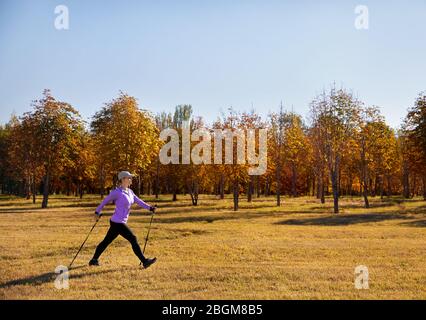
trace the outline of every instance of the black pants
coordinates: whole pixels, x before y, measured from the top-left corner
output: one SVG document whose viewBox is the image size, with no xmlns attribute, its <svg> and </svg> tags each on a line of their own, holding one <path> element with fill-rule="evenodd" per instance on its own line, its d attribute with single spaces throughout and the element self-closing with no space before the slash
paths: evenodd
<svg viewBox="0 0 426 320">
<path fill-rule="evenodd" d="M 133 233 L 129 227 L 124 223 L 116 223 L 110 220 L 110 227 L 105 237 L 101 243 L 97 247 L 93 259 L 98 259 L 103 252 L 112 241 L 119 235 L 123 236 L 127 240 L 131 243 L 133 251 L 138 258 L 143 262 L 146 260 L 137 241 L 137 237 Z"/>
</svg>

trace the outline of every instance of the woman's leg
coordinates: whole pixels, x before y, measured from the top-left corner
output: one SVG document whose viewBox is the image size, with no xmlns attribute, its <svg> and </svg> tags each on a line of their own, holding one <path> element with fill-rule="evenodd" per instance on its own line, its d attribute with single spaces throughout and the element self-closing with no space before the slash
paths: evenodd
<svg viewBox="0 0 426 320">
<path fill-rule="evenodd" d="M 140 247 L 137 241 L 137 238 L 131 230 L 127 225 L 127 224 L 122 223 L 120 227 L 119 234 L 122 236 L 131 243 L 133 251 L 135 254 L 140 260 L 143 264 L 146 260 L 146 259 L 142 252 Z"/>
<path fill-rule="evenodd" d="M 119 235 L 119 231 L 116 224 L 110 221 L 110 227 L 105 237 L 102 242 L 100 242 L 96 249 L 95 253 L 92 259 L 93 260 L 97 260 L 110 243 Z"/>
</svg>

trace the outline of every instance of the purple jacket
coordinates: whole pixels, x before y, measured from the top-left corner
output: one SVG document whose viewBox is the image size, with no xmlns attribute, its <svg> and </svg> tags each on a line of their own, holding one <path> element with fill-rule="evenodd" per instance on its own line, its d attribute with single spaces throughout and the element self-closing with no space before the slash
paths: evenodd
<svg viewBox="0 0 426 320">
<path fill-rule="evenodd" d="M 120 187 L 118 187 L 110 192 L 110 193 L 101 203 L 96 209 L 96 213 L 101 213 L 101 211 L 105 205 L 112 201 L 115 201 L 116 207 L 114 213 L 111 218 L 111 221 L 118 223 L 126 223 L 130 212 L 131 205 L 136 202 L 139 206 L 148 210 L 152 207 L 146 203 L 136 196 L 133 191 L 129 187 L 127 192 Z"/>
</svg>

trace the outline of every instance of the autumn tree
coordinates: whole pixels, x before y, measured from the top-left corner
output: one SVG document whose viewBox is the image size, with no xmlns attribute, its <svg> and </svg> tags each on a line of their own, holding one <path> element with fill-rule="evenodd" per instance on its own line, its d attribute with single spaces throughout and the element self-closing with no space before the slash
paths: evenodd
<svg viewBox="0 0 426 320">
<path fill-rule="evenodd" d="M 323 154 L 331 180 L 333 194 L 334 210 L 335 214 L 339 212 L 339 194 L 338 183 L 342 156 L 350 137 L 354 135 L 358 123 L 360 102 L 352 96 L 352 94 L 343 89 L 336 89 L 333 86 L 328 94 L 323 93 L 314 100 L 311 105 L 311 113 L 318 141 L 320 145 L 318 149 Z"/>
<path fill-rule="evenodd" d="M 416 170 L 421 174 L 423 186 L 423 196 L 426 201 L 426 92 L 421 92 L 417 98 L 414 106 L 409 111 L 404 123 L 404 127 L 408 141 L 408 148 L 411 149 L 412 159 Z"/>
<path fill-rule="evenodd" d="M 40 162 L 43 169 L 43 195 L 42 208 L 46 208 L 48 204 L 49 191 L 49 187 L 51 179 L 59 175 L 73 148 L 73 141 L 76 135 L 83 125 L 80 115 L 70 104 L 56 100 L 51 94 L 49 90 L 43 91 L 43 98 L 33 102 L 34 111 L 24 113 L 20 120 L 24 125 L 28 124 L 29 131 L 25 133 L 27 138 L 38 151 L 31 156 L 34 163 Z"/>
<path fill-rule="evenodd" d="M 269 141 L 270 152 L 273 156 L 273 161 L 275 169 L 274 171 L 275 175 L 276 191 L 276 205 L 279 206 L 281 205 L 281 177 L 284 159 L 284 149 L 285 131 L 286 115 L 281 104 L 279 113 L 271 113 L 269 117 L 270 117 L 270 132 L 271 138 Z"/>
<path fill-rule="evenodd" d="M 36 122 L 34 117 L 26 117 L 20 121 L 17 117 L 13 117 L 9 123 L 10 133 L 10 137 L 8 145 L 7 165 L 15 168 L 13 178 L 18 181 L 23 180 L 25 198 L 29 199 L 32 193 L 33 203 L 36 203 L 36 185 L 40 182 L 43 172 L 43 167 L 44 155 L 41 151 L 37 137 L 38 123 Z"/>
<path fill-rule="evenodd" d="M 168 173 L 168 180 L 169 186 L 172 192 L 172 200 L 176 202 L 178 192 L 186 187 L 185 178 L 184 180 L 185 175 L 183 167 L 187 168 L 191 161 L 190 152 L 191 143 L 190 139 L 191 125 L 191 119 L 193 111 L 191 105 L 184 104 L 182 105 L 176 105 L 173 117 L 172 126 L 171 128 L 177 131 L 179 140 L 179 157 L 180 161 L 177 165 L 172 163 L 167 165 Z M 184 143 L 184 135 L 185 137 L 186 143 Z"/>
<path fill-rule="evenodd" d="M 64 167 L 63 174 L 66 185 L 67 194 L 69 195 L 72 184 L 74 187 L 74 192 L 76 196 L 83 197 L 84 189 L 91 185 L 94 180 L 96 175 L 95 148 L 93 136 L 83 128 L 80 128 L 73 142 L 73 147 L 68 161 Z"/>
<path fill-rule="evenodd" d="M 11 178 L 16 178 L 11 176 L 11 172 L 7 169 L 11 166 L 11 152 L 12 132 L 12 126 L 17 123 L 19 123 L 16 116 L 12 116 L 10 122 L 4 125 L 0 125 L 0 185 L 1 193 L 12 193 L 10 182 L 11 182 Z M 19 171 L 19 166 L 13 166 Z"/>
<path fill-rule="evenodd" d="M 312 165 L 314 180 L 316 182 L 315 189 L 316 198 L 320 199 L 321 203 L 325 204 L 325 179 L 327 179 L 325 153 L 323 140 L 324 138 L 324 133 L 321 129 L 318 122 L 318 124 L 314 125 L 309 129 L 308 136 L 312 150 L 313 166 Z"/>
<path fill-rule="evenodd" d="M 222 155 L 222 158 L 219 164 L 213 158 L 212 170 L 214 170 L 215 174 L 216 193 L 220 199 L 224 199 L 225 195 L 225 185 L 227 181 L 226 170 L 226 166 L 224 163 L 224 147 L 221 142 L 221 145 L 216 144 L 214 146 L 214 152 L 217 152 L 216 148 L 220 148 L 220 151 Z M 212 138 L 215 139 L 215 130 L 222 130 L 223 128 L 222 119 L 217 119 L 212 126 Z"/>
<path fill-rule="evenodd" d="M 227 178 L 230 191 L 233 195 L 233 207 L 234 211 L 237 211 L 239 207 L 239 197 L 244 188 L 245 183 L 248 181 L 248 168 L 245 157 L 246 151 L 244 124 L 242 122 L 242 118 L 240 113 L 235 111 L 232 107 L 228 109 L 228 113 L 222 115 L 222 119 L 216 121 L 214 136 L 213 134 L 215 153 L 215 156 L 214 163 L 223 165 L 222 168 L 224 174 Z M 220 153 L 216 153 L 217 149 Z"/>
<path fill-rule="evenodd" d="M 266 124 L 262 120 L 260 116 L 252 109 L 250 112 L 243 112 L 241 115 L 240 125 L 240 129 L 244 131 L 246 139 L 245 147 L 245 153 L 248 161 L 249 147 L 248 134 L 249 130 L 253 131 L 255 140 L 254 145 L 255 156 L 259 157 L 260 149 L 260 145 L 259 144 L 260 140 L 260 136 L 259 129 L 265 128 Z M 246 190 L 247 198 L 248 202 L 251 202 L 255 187 L 255 180 L 259 182 L 259 175 L 252 175 L 248 174 L 248 180 Z"/>
<path fill-rule="evenodd" d="M 113 184 L 116 182 L 116 172 L 123 170 L 127 170 L 135 173 L 138 175 L 136 183 L 136 193 L 139 194 L 144 173 L 151 164 L 154 154 L 158 154 L 159 148 L 159 133 L 155 123 L 154 117 L 146 110 L 139 109 L 137 101 L 135 98 L 120 91 L 119 97 L 105 104 L 103 108 L 95 114 L 91 123 L 91 128 L 97 147 L 96 153 L 99 173 L 102 178 L 101 190 L 107 181 Z M 110 180 L 107 180 L 109 175 Z"/>
<path fill-rule="evenodd" d="M 164 167 L 161 165 L 160 160 L 159 154 L 155 154 L 155 170 L 152 166 L 152 170 L 154 170 L 153 175 L 155 177 L 154 186 L 154 193 L 156 198 L 158 199 L 160 191 L 160 181 L 162 177 L 162 173 L 164 175 Z M 159 132 L 160 132 L 165 129 L 170 128 L 171 128 L 173 124 L 172 115 L 171 113 L 162 112 L 158 114 L 155 117 L 156 126 Z M 161 145 L 163 145 L 165 141 L 161 141 Z M 164 180 L 168 178 L 164 176 Z"/>
<path fill-rule="evenodd" d="M 183 178 L 185 182 L 185 186 L 191 197 L 191 202 L 195 207 L 198 203 L 198 199 L 203 180 L 208 180 L 207 170 L 208 170 L 206 166 L 212 164 L 211 145 L 211 133 L 205 125 L 201 117 L 197 117 L 196 119 L 192 119 L 189 124 L 191 135 L 190 141 L 191 149 L 191 160 L 189 164 L 183 164 L 182 167 Z"/>
<path fill-rule="evenodd" d="M 290 173 L 291 189 L 290 193 L 295 198 L 298 194 L 297 187 L 298 173 L 302 172 L 304 166 L 310 162 L 310 153 L 309 142 L 304 131 L 302 118 L 293 112 L 289 112 L 284 114 L 284 145 L 283 143 L 284 151 L 284 161 L 289 168 Z"/>
</svg>

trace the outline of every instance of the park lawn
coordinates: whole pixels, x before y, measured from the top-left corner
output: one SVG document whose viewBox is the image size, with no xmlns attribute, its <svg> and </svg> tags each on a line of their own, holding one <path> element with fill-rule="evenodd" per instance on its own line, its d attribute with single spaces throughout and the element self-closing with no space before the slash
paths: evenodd
<svg viewBox="0 0 426 320">
<path fill-rule="evenodd" d="M 54 285 L 56 266 L 69 264 L 94 223 L 92 215 L 100 200 L 99 195 L 87 195 L 82 199 L 58 195 L 50 197 L 48 209 L 40 209 L 40 197 L 34 206 L 30 200 L 0 195 L 0 299 L 426 299 L 426 202 L 419 198 L 403 201 L 399 198 L 371 198 L 372 209 L 363 209 L 361 197 L 341 198 L 341 214 L 332 214 L 332 199 L 328 198 L 324 206 L 312 197 L 284 198 L 281 208 L 275 207 L 275 197 L 254 198 L 251 204 L 242 197 L 239 212 L 232 211 L 232 199 L 218 200 L 215 196 L 201 195 L 198 206 L 192 206 L 189 195 L 178 197 L 178 202 L 170 202 L 171 195 L 164 195 L 157 201 L 151 196 L 141 197 L 150 204 L 158 203 L 159 208 L 155 216 L 146 253 L 150 257 L 156 256 L 159 260 L 149 269 L 141 270 L 128 242 L 120 237 L 101 256 L 101 267 L 87 266 L 97 244 L 102 240 L 109 226 L 108 219 L 114 209 L 112 205 L 107 206 L 102 217 L 73 266 L 69 274 L 69 289 L 57 290 Z M 142 248 L 150 217 L 147 211 L 135 206 L 128 223 L 137 236 Z M 360 265 L 367 266 L 369 273 L 369 289 L 356 289 L 354 269 Z"/>
</svg>

